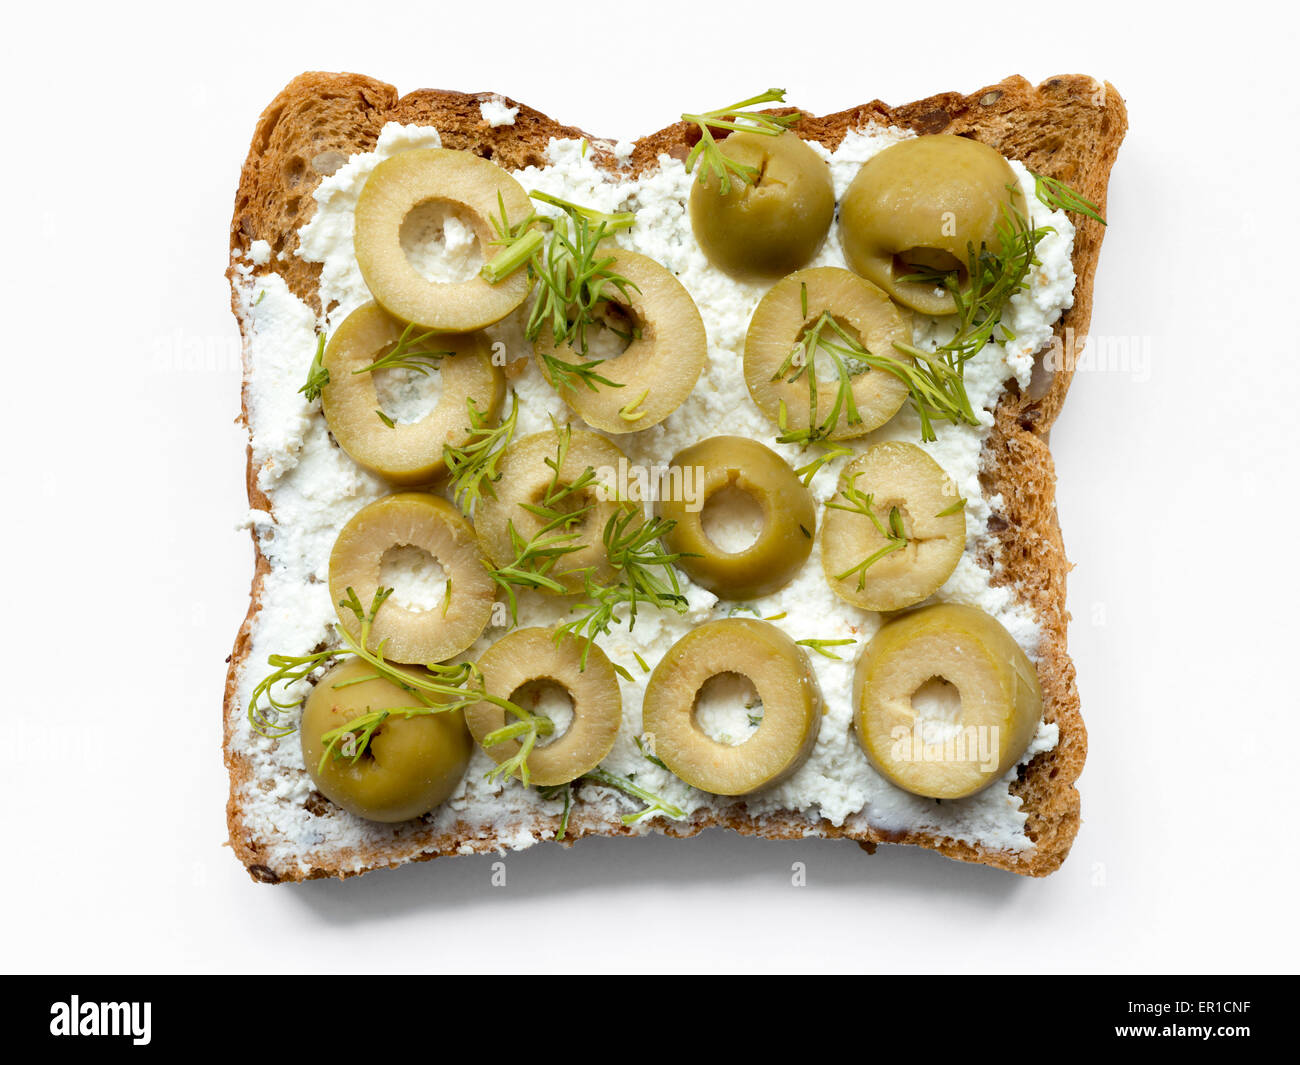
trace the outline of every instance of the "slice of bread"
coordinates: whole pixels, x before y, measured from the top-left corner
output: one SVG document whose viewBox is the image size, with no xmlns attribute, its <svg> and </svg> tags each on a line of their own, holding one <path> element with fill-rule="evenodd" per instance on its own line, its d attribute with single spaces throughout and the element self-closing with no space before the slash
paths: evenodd
<svg viewBox="0 0 1300 1065">
<path fill-rule="evenodd" d="M 1023 393 L 1012 380 L 1003 395 L 981 459 L 987 494 L 1003 498 L 991 525 L 999 545 L 996 583 L 1009 585 L 1037 617 L 1042 633 L 1038 663 L 1046 720 L 1059 726 L 1059 744 L 1022 767 L 1011 792 L 1021 799 L 1033 848 L 1019 852 L 996 851 L 928 832 L 889 833 L 869 826 L 860 818 L 839 826 L 795 812 L 750 816 L 742 806 L 629 828 L 600 804 L 575 801 L 566 839 L 656 831 L 685 837 L 716 825 L 767 838 L 837 837 L 853 839 L 870 852 L 881 842 L 917 844 L 960 860 L 984 863 L 1025 875 L 1044 876 L 1060 867 L 1080 826 L 1079 798 L 1075 785 L 1086 756 L 1086 737 L 1066 637 L 1065 581 L 1068 568 L 1054 505 L 1055 477 L 1047 438 L 1070 384 L 1073 351 L 1066 346 L 1063 370 L 1039 372 Z M 496 94 L 421 90 L 401 97 L 391 85 L 356 74 L 305 73 L 292 81 L 261 114 L 243 167 L 231 227 L 231 252 L 246 257 L 253 241 L 267 241 L 273 256 L 255 272 L 277 272 L 296 296 L 319 313 L 319 265 L 297 258 L 298 229 L 313 216 L 315 186 L 354 153 L 370 151 L 388 121 L 436 127 L 446 147 L 472 151 L 510 169 L 543 164 L 550 138 L 587 138 L 601 165 L 618 166 L 611 144 L 509 99 L 504 103 L 519 109 L 513 125 L 489 126 L 479 107 Z M 833 149 L 849 129 L 875 124 L 971 136 L 1040 173 L 1062 180 L 1105 210 L 1108 177 L 1127 126 L 1125 105 L 1113 87 L 1082 75 L 1055 76 L 1036 87 L 1015 76 L 968 95 L 946 93 L 894 108 L 877 101 L 828 116 L 802 115 L 794 130 Z M 246 821 L 242 797 L 253 782 L 251 762 L 232 740 L 234 722 L 245 712 L 236 699 L 237 681 L 249 655 L 250 635 L 269 563 L 258 551 L 248 614 L 235 642 L 225 692 L 225 759 L 232 783 L 227 810 L 231 845 L 254 879 L 267 882 L 347 875 L 448 854 L 496 851 L 503 845 L 484 825 L 457 824 L 447 831 L 419 821 L 402 826 L 382 843 L 312 855 L 302 867 L 275 861 Z M 1054 329 L 1063 346 L 1087 336 L 1094 278 L 1104 226 L 1076 215 L 1074 304 Z M 693 127 L 680 122 L 638 140 L 630 157 L 631 173 L 653 168 L 662 152 L 682 159 L 692 146 Z M 258 487 L 250 451 L 247 482 L 251 506 L 267 511 L 271 504 Z M 555 833 L 559 819 L 539 817 L 530 831 L 538 838 Z M 245 363 L 244 411 L 247 416 L 248 367 Z"/>
</svg>

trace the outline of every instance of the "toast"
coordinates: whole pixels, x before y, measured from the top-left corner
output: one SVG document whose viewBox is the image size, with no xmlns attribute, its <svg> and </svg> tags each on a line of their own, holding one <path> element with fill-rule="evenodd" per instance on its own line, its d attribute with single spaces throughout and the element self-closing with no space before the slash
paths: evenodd
<svg viewBox="0 0 1300 1065">
<path fill-rule="evenodd" d="M 888 832 L 858 819 L 839 825 L 794 811 L 750 815 L 742 805 L 631 827 L 579 791 L 567 824 L 566 844 L 587 835 L 633 835 L 650 830 L 681 837 L 722 826 L 747 835 L 789 839 L 812 835 L 853 840 L 871 852 L 879 842 L 916 844 L 955 858 L 1038 877 L 1055 871 L 1066 857 L 1081 821 L 1076 783 L 1086 756 L 1086 734 L 1066 639 L 1066 560 L 1054 504 L 1055 478 L 1047 437 L 1069 389 L 1075 345 L 1088 335 L 1094 277 L 1104 226 L 1079 216 L 1072 255 L 1076 280 L 1073 305 L 1054 327 L 1065 353 L 1054 373 L 1037 366 L 1029 389 L 1008 382 L 980 460 L 987 493 L 1003 497 L 991 526 L 998 557 L 980 560 L 1035 615 L 1042 633 L 1037 665 L 1045 719 L 1059 728 L 1058 744 L 1021 767 L 1010 792 L 1021 799 L 1031 850 L 1001 851 L 926 831 Z M 637 140 L 630 153 L 572 126 L 565 126 L 512 99 L 503 102 L 518 111 L 511 125 L 489 125 L 479 107 L 496 94 L 421 90 L 400 97 L 394 87 L 358 74 L 306 73 L 293 80 L 261 114 L 241 174 L 230 232 L 232 301 L 245 341 L 244 421 L 248 419 L 249 323 L 239 310 L 237 260 L 248 261 L 255 240 L 270 245 L 252 274 L 276 271 L 296 297 L 320 315 L 319 265 L 297 257 L 298 231 L 313 215 L 315 186 L 352 154 L 372 150 L 386 122 L 436 127 L 445 147 L 471 151 L 511 170 L 543 165 L 551 138 L 586 138 L 599 165 L 637 174 L 654 168 L 661 154 L 683 159 L 692 146 L 695 127 L 680 122 Z M 803 115 L 792 128 L 802 137 L 834 149 L 848 131 L 871 124 L 973 137 L 1042 174 L 1061 180 L 1104 210 L 1108 177 L 1127 126 L 1125 106 L 1115 88 L 1086 76 L 1054 76 L 1036 87 L 1015 76 L 970 94 L 946 93 L 894 108 L 877 101 L 827 116 Z M 480 824 L 410 822 L 383 837 L 290 864 L 274 859 L 245 816 L 249 788 L 258 786 L 251 761 L 235 740 L 239 677 L 248 663 L 252 630 L 269 567 L 254 535 L 256 558 L 249 609 L 229 660 L 224 706 L 224 758 L 232 781 L 227 810 L 231 846 L 256 881 L 270 882 L 348 875 L 449 854 L 500 851 L 504 841 Z M 511 827 L 535 839 L 554 838 L 559 818 L 538 815 L 532 824 Z M 259 488 L 250 445 L 247 478 L 250 505 L 269 511 L 270 502 Z"/>
</svg>

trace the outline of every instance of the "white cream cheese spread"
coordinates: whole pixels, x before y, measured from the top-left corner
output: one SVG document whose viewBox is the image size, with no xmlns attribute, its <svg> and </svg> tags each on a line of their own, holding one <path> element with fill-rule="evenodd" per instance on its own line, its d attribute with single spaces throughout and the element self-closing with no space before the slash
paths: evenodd
<svg viewBox="0 0 1300 1065">
<path fill-rule="evenodd" d="M 353 208 L 367 176 L 380 161 L 403 150 L 441 146 L 437 130 L 389 124 L 370 153 L 356 155 L 318 186 L 316 215 L 300 232 L 300 256 L 321 264 L 320 303 L 329 312 L 321 323 L 276 274 L 253 271 L 266 258 L 258 248 L 237 264 L 237 302 L 246 335 L 248 421 L 258 485 L 270 500 L 272 513 L 252 512 L 249 519 L 269 564 L 233 711 L 234 742 L 254 766 L 244 799 L 246 820 L 273 865 L 308 867 L 312 850 L 332 851 L 391 840 L 402 828 L 372 824 L 336 809 L 314 815 L 302 807 L 314 786 L 303 767 L 298 737 L 270 740 L 249 728 L 245 708 L 271 653 L 300 655 L 333 641 L 335 612 L 326 585 L 329 553 L 338 530 L 357 509 L 391 490 L 355 464 L 331 441 L 318 406 L 298 393 L 316 347 L 316 328 L 331 330 L 369 297 L 352 248 Z M 818 545 L 790 585 L 744 605 L 724 602 L 682 576 L 688 606 L 684 614 L 642 608 L 631 631 L 620 625 L 598 642 L 633 678 L 621 680 L 624 724 L 605 765 L 689 812 L 739 803 L 697 791 L 647 759 L 637 746 L 646 678 L 635 656 L 653 666 L 675 641 L 698 624 L 737 612 L 784 616 L 774 622 L 795 639 L 852 639 L 841 660 L 811 656 L 827 706 L 814 751 L 801 768 L 782 783 L 742 800 L 750 815 L 794 810 L 816 835 L 819 822 L 900 832 L 919 829 L 1002 852 L 1032 849 L 1019 799 L 1009 793 L 1016 771 L 968 799 L 940 803 L 901 791 L 871 768 L 851 730 L 853 662 L 882 619 L 839 600 L 825 582 Z M 546 165 L 514 173 L 523 186 L 606 211 L 635 211 L 637 223 L 617 241 L 660 262 L 680 280 L 700 308 L 708 336 L 708 361 L 691 396 L 659 426 L 615 438 L 633 465 L 662 466 L 681 448 L 717 433 L 752 436 L 798 467 L 812 456 L 775 442 L 776 431 L 750 399 L 741 369 L 744 338 L 752 312 L 769 286 L 736 280 L 711 267 L 692 235 L 686 209 L 693 176 L 667 155 L 639 178 L 602 169 L 580 141 L 556 140 L 549 145 Z M 980 426 L 937 425 L 938 441 L 921 444 L 918 420 L 908 407 L 853 447 L 894 439 L 918 443 L 945 469 L 966 501 L 967 542 L 962 561 L 932 600 L 976 605 L 998 619 L 1033 660 L 1041 634 L 1033 614 L 977 560 L 998 554 L 987 525 L 1002 499 L 982 493 L 979 459 L 1006 381 L 1028 386 L 1035 353 L 1050 341 L 1052 325 L 1073 300 L 1073 224 L 1035 199 L 1033 176 L 1013 160 L 1033 224 L 1053 229 L 1039 244 L 1026 289 L 1011 299 L 1003 318 L 1016 340 L 989 344 L 965 367 L 965 386 Z M 455 795 L 425 818 L 437 828 L 462 827 L 508 849 L 539 842 L 531 821 L 562 807 L 517 784 L 486 781 L 491 762 L 478 750 Z M 521 310 L 487 331 L 512 359 L 528 359 L 512 383 L 520 404 L 517 437 L 549 428 L 551 417 L 580 424 L 532 361 Z M 870 126 L 849 132 L 835 152 L 810 144 L 829 163 L 838 199 L 867 158 L 911 133 Z M 524 591 L 517 624 L 551 626 L 569 617 L 568 601 Z M 438 602 L 437 575 L 422 574 L 420 559 L 395 560 L 407 602 Z M 436 253 L 421 261 L 427 277 L 455 268 L 468 246 L 446 223 Z M 724 687 L 709 696 L 717 728 L 739 743 L 746 725 Z M 811 484 L 820 523 L 845 459 L 824 465 Z M 581 797 L 613 817 L 636 809 L 623 795 L 584 784 Z M 836 226 L 810 266 L 845 265 Z M 1057 743 L 1057 726 L 1042 722 L 1021 764 Z M 921 318 L 914 329 L 918 345 L 942 343 L 946 326 Z M 490 627 L 468 654 L 474 658 L 507 630 Z M 485 101 L 482 116 L 494 126 L 506 120 Z"/>
</svg>

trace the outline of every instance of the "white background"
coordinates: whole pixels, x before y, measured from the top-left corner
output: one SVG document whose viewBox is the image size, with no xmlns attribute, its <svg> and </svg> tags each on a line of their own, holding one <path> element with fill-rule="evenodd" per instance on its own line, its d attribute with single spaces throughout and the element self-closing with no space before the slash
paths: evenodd
<svg viewBox="0 0 1300 1065">
<path fill-rule="evenodd" d="M 1294 970 L 1297 944 L 1297 483 L 1294 421 L 1297 409 L 1297 15 L 1237 3 L 1213 25 L 1137 3 L 992 7 L 805 2 L 793 5 L 593 5 L 481 3 L 353 4 L 14 6 L 1 45 L 7 120 L 2 263 L 5 312 L 3 607 L 3 967 L 18 970 L 248 970 L 269 972 L 449 970 L 726 969 L 837 971 Z M 491 857 L 448 859 L 351 881 L 272 887 L 253 884 L 226 848 L 219 729 L 224 660 L 245 608 L 252 547 L 235 526 L 245 512 L 236 328 L 228 307 L 226 234 L 240 165 L 259 111 L 302 69 L 365 71 L 399 86 L 501 91 L 601 135 L 636 137 L 692 110 L 781 84 L 800 107 L 825 113 L 878 97 L 897 103 L 949 89 L 971 91 L 1005 76 L 1084 72 L 1111 80 L 1127 99 L 1132 127 L 1114 170 L 1092 331 L 1149 342 L 1150 374 L 1080 372 L 1053 436 L 1060 515 L 1072 561 L 1070 638 L 1090 737 L 1080 837 L 1062 871 L 1036 882 L 902 847 L 867 856 L 852 844 L 755 842 L 715 831 L 690 842 L 597 840 L 509 856 L 507 888 L 489 887 Z M 181 352 L 189 366 L 161 372 L 157 353 Z M 790 887 L 792 862 L 807 862 L 808 886 Z"/>
</svg>

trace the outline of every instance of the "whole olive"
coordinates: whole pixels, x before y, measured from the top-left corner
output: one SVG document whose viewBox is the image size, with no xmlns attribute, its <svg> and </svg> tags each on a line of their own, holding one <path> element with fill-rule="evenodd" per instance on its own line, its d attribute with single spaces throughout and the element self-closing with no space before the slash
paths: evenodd
<svg viewBox="0 0 1300 1065">
<path fill-rule="evenodd" d="M 708 259 L 717 267 L 732 274 L 779 276 L 804 266 L 819 249 L 834 215 L 834 193 L 828 164 L 795 133 L 787 131 L 775 136 L 746 132 L 733 133 L 723 141 L 722 150 L 731 159 L 754 170 L 751 184 L 734 179 L 724 194 L 716 173 L 694 184 L 688 203 L 693 233 Z"/>
<path fill-rule="evenodd" d="M 1014 173 L 1004 157 L 988 145 L 963 137 L 943 134 L 904 140 L 882 151 L 864 163 L 839 205 L 841 235 L 847 262 L 854 271 L 884 289 L 899 303 L 925 314 L 940 316 L 955 313 L 957 307 L 950 291 L 932 281 L 898 280 L 922 271 L 954 272 L 959 285 L 967 285 L 970 248 L 998 247 L 997 225 L 1005 222 L 1007 208 L 1024 214 L 1025 202 Z"/>
</svg>

